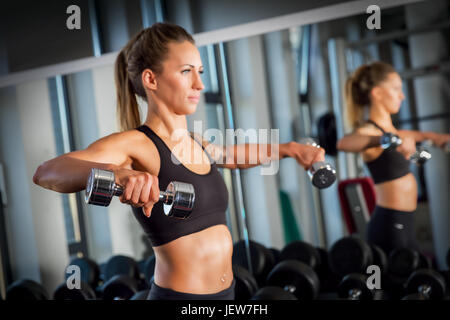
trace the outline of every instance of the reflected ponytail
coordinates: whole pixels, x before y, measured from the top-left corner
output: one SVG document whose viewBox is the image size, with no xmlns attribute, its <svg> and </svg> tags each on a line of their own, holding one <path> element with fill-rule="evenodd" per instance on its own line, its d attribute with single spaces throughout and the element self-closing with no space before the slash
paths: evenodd
<svg viewBox="0 0 450 320">
<path fill-rule="evenodd" d="M 345 86 L 345 95 L 347 118 L 350 124 L 355 128 L 359 126 L 363 123 L 364 108 L 370 105 L 371 101 L 370 96 L 371 90 L 385 80 L 390 73 L 396 72 L 394 68 L 389 64 L 382 62 L 372 62 L 374 63 L 360 66 L 347 80 Z"/>
</svg>

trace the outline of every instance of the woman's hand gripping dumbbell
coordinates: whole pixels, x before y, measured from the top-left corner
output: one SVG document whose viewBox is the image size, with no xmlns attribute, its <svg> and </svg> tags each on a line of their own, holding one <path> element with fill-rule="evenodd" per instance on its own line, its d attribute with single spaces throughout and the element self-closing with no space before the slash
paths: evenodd
<svg viewBox="0 0 450 320">
<path fill-rule="evenodd" d="M 320 189 L 326 188 L 330 186 L 335 182 L 336 178 L 336 171 L 332 165 L 324 161 L 314 161 L 314 158 L 312 164 L 307 170 L 308 174 L 314 186 Z M 320 149 L 320 146 L 311 138 L 303 138 L 298 141 L 299 144 L 301 144 Z M 322 152 L 320 157 L 324 158 L 324 152 Z"/>
<path fill-rule="evenodd" d="M 401 152 L 407 158 L 413 162 L 419 164 L 423 164 L 432 157 L 430 152 L 426 148 L 427 144 L 425 143 L 416 147 L 415 140 L 411 138 L 407 138 L 403 139 L 397 135 L 387 132 L 382 135 L 380 139 L 380 144 L 383 149 L 397 148 L 397 151 Z"/>
<path fill-rule="evenodd" d="M 132 204 L 136 206 L 142 206 L 145 215 L 149 218 L 154 202 L 163 201 L 164 211 L 167 216 L 183 219 L 187 218 L 190 214 L 194 205 L 195 197 L 195 193 L 193 185 L 186 183 L 174 181 L 170 182 L 165 191 L 160 191 L 154 187 L 158 183 L 143 182 L 145 179 L 141 180 L 143 184 L 141 189 L 137 188 L 133 188 L 130 200 L 121 199 L 122 202 Z M 85 194 L 85 200 L 87 204 L 103 206 L 109 206 L 113 196 L 123 196 L 125 188 L 115 182 L 115 175 L 113 171 L 103 170 L 96 168 L 92 168 L 88 179 Z M 144 189 L 148 192 L 143 196 L 148 202 L 143 202 L 141 197 Z M 158 191 L 159 195 L 154 191 Z M 138 181 L 138 178 L 133 179 Z"/>
</svg>

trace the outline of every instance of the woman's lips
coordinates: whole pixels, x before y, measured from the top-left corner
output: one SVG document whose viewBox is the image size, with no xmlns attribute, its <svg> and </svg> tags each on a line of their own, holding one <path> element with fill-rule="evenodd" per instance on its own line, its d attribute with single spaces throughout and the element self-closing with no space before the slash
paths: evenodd
<svg viewBox="0 0 450 320">
<path fill-rule="evenodd" d="M 189 100 L 194 102 L 198 102 L 200 98 L 199 96 L 189 96 L 188 98 Z"/>
</svg>

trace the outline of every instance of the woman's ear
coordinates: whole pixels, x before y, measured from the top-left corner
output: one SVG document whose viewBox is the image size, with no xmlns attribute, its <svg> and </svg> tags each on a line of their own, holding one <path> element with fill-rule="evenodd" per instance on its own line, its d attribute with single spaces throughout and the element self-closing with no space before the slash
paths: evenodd
<svg viewBox="0 0 450 320">
<path fill-rule="evenodd" d="M 150 90 L 156 90 L 157 88 L 157 81 L 154 72 L 149 69 L 145 69 L 142 73 L 142 81 L 144 88 L 146 88 Z"/>
<path fill-rule="evenodd" d="M 380 100 L 382 96 L 381 88 L 377 86 L 376 86 L 371 89 L 370 94 L 371 100 Z"/>
</svg>

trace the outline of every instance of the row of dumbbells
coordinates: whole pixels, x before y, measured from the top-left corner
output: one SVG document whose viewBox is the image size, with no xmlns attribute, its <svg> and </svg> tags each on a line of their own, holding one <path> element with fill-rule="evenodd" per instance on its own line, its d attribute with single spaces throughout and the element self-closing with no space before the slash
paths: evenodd
<svg viewBox="0 0 450 320">
<path fill-rule="evenodd" d="M 56 289 L 51 297 L 42 285 L 32 280 L 26 279 L 16 281 L 7 288 L 6 296 L 6 300 L 47 300 L 51 299 L 58 300 L 145 300 L 148 295 L 150 286 L 153 281 L 153 277 L 155 264 L 155 257 L 152 255 L 146 259 L 137 262 L 133 258 L 121 255 L 117 255 L 112 257 L 106 262 L 99 266 L 95 261 L 87 258 L 78 258 L 72 259 L 68 267 L 66 268 L 65 279 Z M 72 277 L 76 274 L 74 266 L 78 268 L 80 278 L 77 287 L 77 281 Z"/>
<path fill-rule="evenodd" d="M 321 248 L 317 248 L 307 243 L 300 241 L 291 242 L 280 251 L 273 248 L 269 249 L 260 244 L 253 241 L 248 242 L 250 253 L 252 274 L 248 270 L 246 255 L 246 244 L 243 240 L 235 244 L 233 256 L 233 268 L 236 281 L 236 300 L 284 300 L 297 299 L 301 300 L 328 299 L 372 300 L 385 300 L 446 299 L 447 286 L 450 282 L 450 271 L 438 271 L 433 269 L 431 259 L 417 251 L 406 248 L 401 248 L 394 250 L 387 256 L 378 246 L 370 245 L 356 237 L 343 237 L 334 243 L 329 252 Z M 450 267 L 450 250 L 446 260 Z M 378 284 L 373 276 L 379 272 Z M 377 271 L 373 271 L 371 266 L 377 266 Z"/>
<path fill-rule="evenodd" d="M 250 240 L 248 244 L 251 258 L 251 268 L 247 265 L 246 246 L 244 241 L 235 242 L 233 256 L 233 271 L 236 282 L 235 292 L 236 300 L 280 300 L 298 299 L 302 300 L 329 299 L 377 300 L 386 299 L 446 299 L 447 286 L 450 282 L 450 271 L 434 271 L 430 259 L 416 251 L 405 248 L 393 250 L 388 257 L 379 247 L 369 245 L 357 237 L 345 237 L 336 242 L 328 252 L 301 241 L 294 241 L 285 246 L 281 251 L 273 248 L 269 249 L 258 243 Z M 66 279 L 55 291 L 52 298 L 56 300 L 90 300 L 94 299 L 113 300 L 144 300 L 148 297 L 149 288 L 153 280 L 155 257 L 151 256 L 139 262 L 129 257 L 119 255 L 111 257 L 106 263 L 99 266 L 92 260 L 85 258 L 77 258 L 72 260 L 69 267 L 79 266 L 81 280 L 79 289 L 70 288 L 68 284 L 71 273 L 66 273 Z M 46 300 L 51 298 L 40 284 L 30 280 L 19 280 L 7 288 L 6 300 Z M 367 270 L 370 265 L 378 266 L 381 276 L 379 288 L 370 288 L 367 284 L 368 277 Z M 450 267 L 450 250 L 446 260 Z"/>
</svg>

